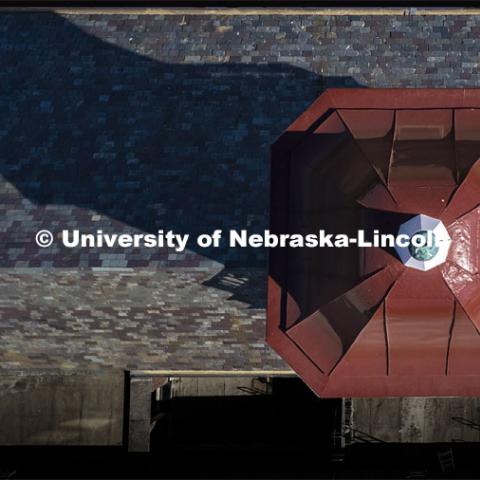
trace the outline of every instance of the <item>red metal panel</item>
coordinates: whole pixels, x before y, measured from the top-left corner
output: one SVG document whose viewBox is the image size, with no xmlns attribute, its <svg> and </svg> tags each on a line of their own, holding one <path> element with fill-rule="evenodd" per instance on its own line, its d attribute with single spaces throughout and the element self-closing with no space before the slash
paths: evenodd
<svg viewBox="0 0 480 480">
<path fill-rule="evenodd" d="M 343 248 L 297 248 L 289 250 L 287 262 L 288 277 L 286 281 L 286 286 L 289 293 L 295 300 L 304 316 L 309 314 L 321 305 L 329 302 L 357 284 L 360 279 L 358 266 L 360 262 L 360 250 L 354 246 Z M 289 219 L 289 231 L 304 234 L 317 232 L 322 228 L 333 234 L 341 233 L 352 235 L 361 227 L 359 208 L 346 209 L 315 213 L 290 212 Z M 298 319 L 288 316 L 285 320 L 285 327 L 290 327 Z"/>
<path fill-rule="evenodd" d="M 367 208 L 373 208 L 395 212 L 402 212 L 404 211 L 400 205 L 396 202 L 391 191 L 382 184 L 378 183 L 356 198 L 359 203 Z"/>
<path fill-rule="evenodd" d="M 322 307 L 289 329 L 287 333 L 324 373 L 329 373 L 349 348 L 359 333 L 367 324 L 398 275 L 398 270 L 389 267 L 369 277 L 353 289 Z"/>
<path fill-rule="evenodd" d="M 480 109 L 460 109 L 455 111 L 454 119 L 455 147 L 457 171 L 457 181 L 461 182 L 470 170 L 473 165 L 480 157 Z"/>
<path fill-rule="evenodd" d="M 450 201 L 445 209 L 441 214 L 440 218 L 445 224 L 449 224 L 458 218 L 476 207 L 480 202 L 480 159 L 474 163 L 464 180 L 454 193 Z"/>
<path fill-rule="evenodd" d="M 394 110 L 368 110 L 339 110 L 338 113 L 350 131 L 353 137 L 369 162 L 376 170 L 379 176 L 386 185 L 388 173 L 393 140 L 393 134 Z"/>
<path fill-rule="evenodd" d="M 442 270 L 443 278 L 453 294 L 479 332 L 480 332 L 480 278 L 478 274 L 472 274 L 449 262 L 447 262 Z"/>
<path fill-rule="evenodd" d="M 397 110 L 395 118 L 395 127 L 394 140 L 388 179 L 389 188 L 402 210 L 412 213 L 422 213 L 437 217 L 445 207 L 456 184 L 456 169 L 454 143 L 452 132 L 453 111 L 449 109 L 436 110 Z"/>
<path fill-rule="evenodd" d="M 335 368 L 331 374 L 332 377 L 345 375 L 350 376 L 364 376 L 368 371 L 368 375 L 375 376 L 388 375 L 388 341 L 386 333 L 386 329 L 384 311 L 386 305 L 382 302 L 370 320 L 359 334 L 349 349 Z"/>
<path fill-rule="evenodd" d="M 280 353 L 282 357 L 295 371 L 305 382 L 311 389 L 318 393 L 323 391 L 327 382 L 327 378 L 313 363 L 305 353 L 281 330 L 281 326 L 277 322 L 267 321 L 266 330 L 266 340 L 271 345 Z M 269 277 L 268 282 L 268 313 L 269 319 L 273 318 L 277 319 L 281 319 L 282 292 L 283 288 L 276 281 Z"/>
<path fill-rule="evenodd" d="M 288 336 L 300 347 L 322 372 L 329 373 L 341 357 L 343 352 L 343 346 L 341 338 L 330 324 L 327 317 L 321 312 L 317 311 L 293 327 L 289 329 Z"/>
<path fill-rule="evenodd" d="M 324 211 L 328 209 L 350 206 L 353 199 L 378 183 L 380 177 L 377 169 L 371 165 L 359 146 L 345 126 L 338 114 L 334 112 L 329 115 L 319 127 L 306 137 L 304 141 L 293 150 L 290 171 L 290 211 Z"/>
<path fill-rule="evenodd" d="M 452 244 L 449 251 L 448 260 L 456 264 L 461 268 L 472 274 L 476 274 L 478 272 L 480 249 L 480 208 L 476 208 L 460 218 L 448 227 L 449 234 L 452 240 Z"/>
<path fill-rule="evenodd" d="M 347 129 L 336 112 L 332 112 L 328 117 L 296 147 L 292 155 L 293 159 L 292 166 L 294 169 L 297 163 L 302 163 L 311 168 L 316 168 L 324 162 L 328 160 L 329 156 L 333 154 L 336 148 L 344 142 L 350 139 Z"/>
<path fill-rule="evenodd" d="M 455 319 L 452 329 L 451 340 L 449 350 L 447 375 L 478 375 L 480 371 L 480 336 L 466 313 L 461 306 L 457 304 Z"/>
<path fill-rule="evenodd" d="M 449 337 L 453 319 L 454 307 L 454 298 L 440 276 L 438 268 L 427 272 L 409 269 L 405 270 L 386 298 L 386 328 L 388 339 L 389 361 L 389 376 L 402 375 L 413 376 L 445 374 Z"/>
<path fill-rule="evenodd" d="M 404 269 L 404 266 L 401 262 L 395 255 L 393 249 L 371 248 L 366 248 L 361 251 L 361 258 L 362 262 L 360 268 L 362 276 L 367 276 L 388 266 L 396 268 L 400 271 Z"/>
<path fill-rule="evenodd" d="M 414 89 L 392 88 L 366 89 L 341 89 L 336 88 L 328 90 L 328 97 L 336 109 L 425 109 L 480 108 L 480 93 L 479 89 L 466 89 L 462 88 L 454 89 L 443 89 L 430 88 Z"/>
</svg>

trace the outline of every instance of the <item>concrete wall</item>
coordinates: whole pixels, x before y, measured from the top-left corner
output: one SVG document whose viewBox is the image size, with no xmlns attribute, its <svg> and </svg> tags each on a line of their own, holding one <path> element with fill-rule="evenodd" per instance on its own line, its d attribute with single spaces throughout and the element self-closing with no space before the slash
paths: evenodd
<svg viewBox="0 0 480 480">
<path fill-rule="evenodd" d="M 352 408 L 350 419 L 352 438 L 354 442 L 405 442 L 409 443 L 440 442 L 480 442 L 480 398 L 413 398 L 395 398 L 373 399 L 359 398 L 351 400 Z"/>
<path fill-rule="evenodd" d="M 123 437 L 123 406 L 124 376 L 123 372 L 96 373 L 92 372 L 72 373 L 65 372 L 55 373 L 24 373 L 9 373 L 0 375 L 0 445 L 121 445 Z"/>
</svg>

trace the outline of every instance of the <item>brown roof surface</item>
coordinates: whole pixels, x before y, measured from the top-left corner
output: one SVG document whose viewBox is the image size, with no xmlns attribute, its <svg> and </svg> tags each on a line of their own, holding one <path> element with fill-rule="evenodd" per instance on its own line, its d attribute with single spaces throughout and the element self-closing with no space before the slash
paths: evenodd
<svg viewBox="0 0 480 480">
<path fill-rule="evenodd" d="M 286 370 L 286 366 L 264 342 L 265 326 L 265 310 L 261 308 L 249 308 L 248 304 L 233 298 L 231 292 L 205 285 L 217 272 L 207 269 L 180 269 L 160 271 L 135 270 L 115 271 L 38 270 L 3 270 L 0 276 L 0 308 L 1 336 L 0 364 L 3 369 L 20 368 L 110 368 L 188 370 Z M 265 294 L 265 271 L 248 271 L 250 286 Z M 231 272 L 225 280 L 240 284 L 245 277 L 245 271 Z"/>
</svg>

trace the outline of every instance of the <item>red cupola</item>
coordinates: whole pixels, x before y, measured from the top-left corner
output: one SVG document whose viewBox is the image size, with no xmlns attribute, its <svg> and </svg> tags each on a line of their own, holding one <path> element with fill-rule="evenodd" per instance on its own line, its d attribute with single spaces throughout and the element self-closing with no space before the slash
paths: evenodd
<svg viewBox="0 0 480 480">
<path fill-rule="evenodd" d="M 480 179 L 480 90 L 448 89 L 334 89 L 325 91 L 284 133 L 272 147 L 270 230 L 275 233 L 313 233 L 322 228 L 330 233 L 355 235 L 359 229 L 389 233 L 410 230 L 437 232 L 448 244 L 443 250 L 402 252 L 391 248 L 279 248 L 270 250 L 267 333 L 268 342 L 318 395 L 329 397 L 362 396 L 480 396 L 480 281 L 479 277 Z"/>
</svg>

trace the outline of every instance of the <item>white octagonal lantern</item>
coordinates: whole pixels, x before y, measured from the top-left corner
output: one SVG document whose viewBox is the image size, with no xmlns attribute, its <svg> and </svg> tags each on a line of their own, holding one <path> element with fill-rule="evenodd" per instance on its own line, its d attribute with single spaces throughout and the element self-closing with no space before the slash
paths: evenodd
<svg viewBox="0 0 480 480">
<path fill-rule="evenodd" d="M 443 223 L 439 220 L 426 215 L 421 214 L 414 217 L 400 226 L 398 233 L 400 235 L 407 235 L 411 239 L 415 234 L 422 236 L 426 239 L 428 236 L 427 232 L 431 232 L 431 238 L 433 241 L 430 245 L 418 247 L 414 246 L 412 242 L 407 246 L 402 246 L 396 245 L 395 248 L 402 262 L 408 267 L 424 271 L 427 271 L 445 262 L 451 242 L 451 239 Z"/>
</svg>

